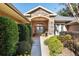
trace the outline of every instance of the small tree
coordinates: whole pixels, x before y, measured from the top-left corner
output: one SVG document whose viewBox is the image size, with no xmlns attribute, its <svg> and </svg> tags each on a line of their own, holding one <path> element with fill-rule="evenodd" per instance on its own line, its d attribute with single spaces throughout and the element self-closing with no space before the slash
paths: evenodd
<svg viewBox="0 0 79 59">
<path fill-rule="evenodd" d="M 16 47 L 16 45 L 18 42 L 19 37 L 18 28 L 17 24 L 10 18 L 1 16 L 0 19 L 0 55 L 8 56 L 11 55 L 15 54 L 16 50 L 17 45 Z"/>
</svg>

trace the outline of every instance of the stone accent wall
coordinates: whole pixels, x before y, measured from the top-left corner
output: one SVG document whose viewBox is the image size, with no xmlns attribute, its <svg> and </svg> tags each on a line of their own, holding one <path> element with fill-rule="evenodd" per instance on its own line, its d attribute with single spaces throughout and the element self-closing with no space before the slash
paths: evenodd
<svg viewBox="0 0 79 59">
<path fill-rule="evenodd" d="M 45 11 L 41 9 L 38 9 L 38 10 L 32 13 L 31 16 L 32 17 L 37 16 L 35 15 L 40 16 L 40 15 L 43 16 L 50 16 L 48 15 L 50 14 Z"/>
<path fill-rule="evenodd" d="M 31 21 L 31 24 L 32 24 L 32 33 L 34 33 L 35 32 L 35 26 L 37 23 L 43 23 L 45 27 L 46 30 L 47 30 L 48 35 L 54 35 L 54 18 L 49 16 L 51 13 L 48 12 L 48 11 L 42 9 L 42 8 L 37 9 L 34 11 L 33 12 L 29 13 L 30 16 L 28 16 L 28 17 L 26 16 Z M 39 17 L 41 17 L 39 18 Z M 41 19 L 40 19 L 41 18 Z"/>
<path fill-rule="evenodd" d="M 49 20 L 48 27 L 48 35 L 54 35 L 54 18 L 50 18 Z"/>
</svg>

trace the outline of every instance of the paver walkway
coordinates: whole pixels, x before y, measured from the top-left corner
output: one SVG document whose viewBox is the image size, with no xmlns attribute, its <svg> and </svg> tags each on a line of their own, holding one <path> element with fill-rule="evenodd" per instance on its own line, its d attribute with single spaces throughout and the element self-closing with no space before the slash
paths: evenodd
<svg viewBox="0 0 79 59">
<path fill-rule="evenodd" d="M 37 36 L 33 38 L 34 41 L 31 52 L 31 56 L 41 56 L 41 51 L 40 40 L 40 36 Z"/>
</svg>

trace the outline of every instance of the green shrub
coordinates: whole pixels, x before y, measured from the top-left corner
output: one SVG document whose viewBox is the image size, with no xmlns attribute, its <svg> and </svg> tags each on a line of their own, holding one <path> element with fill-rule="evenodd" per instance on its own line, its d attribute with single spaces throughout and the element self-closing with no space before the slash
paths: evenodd
<svg viewBox="0 0 79 59">
<path fill-rule="evenodd" d="M 19 41 L 24 41 L 24 40 L 28 41 L 29 37 L 29 30 L 27 26 L 27 25 L 22 24 L 18 24 L 19 32 Z"/>
<path fill-rule="evenodd" d="M 18 45 L 17 52 L 16 51 L 17 55 L 26 55 L 24 54 L 29 55 L 30 53 L 30 47 L 31 47 L 29 43 L 30 42 L 25 41 L 21 41 L 21 43 L 20 41 Z"/>
<path fill-rule="evenodd" d="M 72 37 L 70 34 L 65 34 L 67 35 L 62 35 L 58 36 L 58 39 L 62 41 L 67 41 L 65 40 L 69 41 L 73 38 Z"/>
<path fill-rule="evenodd" d="M 48 40 L 47 38 L 44 42 L 45 45 L 48 45 Z"/>
<path fill-rule="evenodd" d="M 64 47 L 71 48 L 73 46 L 72 41 L 73 43 L 72 36 L 69 34 L 65 34 L 67 35 L 61 35 L 59 36 L 59 40 L 63 43 Z"/>
<path fill-rule="evenodd" d="M 72 38 L 72 36 L 68 34 L 67 33 L 64 37 L 65 40 L 70 41 Z"/>
<path fill-rule="evenodd" d="M 65 41 L 64 36 L 65 35 L 60 35 L 56 37 L 62 42 L 64 42 Z"/>
<path fill-rule="evenodd" d="M 15 54 L 16 50 L 16 45 L 18 42 L 19 36 L 18 27 L 16 23 L 11 19 L 7 17 L 0 17 L 0 55 L 4 55 L 7 56 Z"/>
<path fill-rule="evenodd" d="M 31 43 L 31 47 L 33 42 L 32 37 L 32 26 L 29 24 L 27 24 L 29 31 L 29 37 L 30 35 L 29 42 Z"/>
<path fill-rule="evenodd" d="M 24 55 L 24 54 L 29 55 L 31 53 L 32 41 L 31 43 L 32 39 L 31 34 L 33 34 L 29 31 L 32 31 L 27 27 L 29 26 L 22 24 L 20 24 L 18 25 L 20 34 L 19 35 L 19 41 L 17 50 L 16 54 L 20 55 Z M 26 53 L 27 51 L 27 54 Z"/>
<path fill-rule="evenodd" d="M 63 44 L 61 42 L 57 37 L 58 36 L 52 36 L 54 37 L 50 37 L 48 40 L 48 44 L 49 52 L 50 55 L 57 55 L 61 53 L 63 48 Z"/>
</svg>

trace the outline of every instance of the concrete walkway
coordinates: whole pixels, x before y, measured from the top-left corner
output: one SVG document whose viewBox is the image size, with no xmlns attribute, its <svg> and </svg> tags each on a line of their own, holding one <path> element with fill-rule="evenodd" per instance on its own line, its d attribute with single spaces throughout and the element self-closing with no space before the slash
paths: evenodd
<svg viewBox="0 0 79 59">
<path fill-rule="evenodd" d="M 40 36 L 37 36 L 33 38 L 34 41 L 31 52 L 31 56 L 41 56 L 41 51 L 40 40 Z"/>
</svg>

